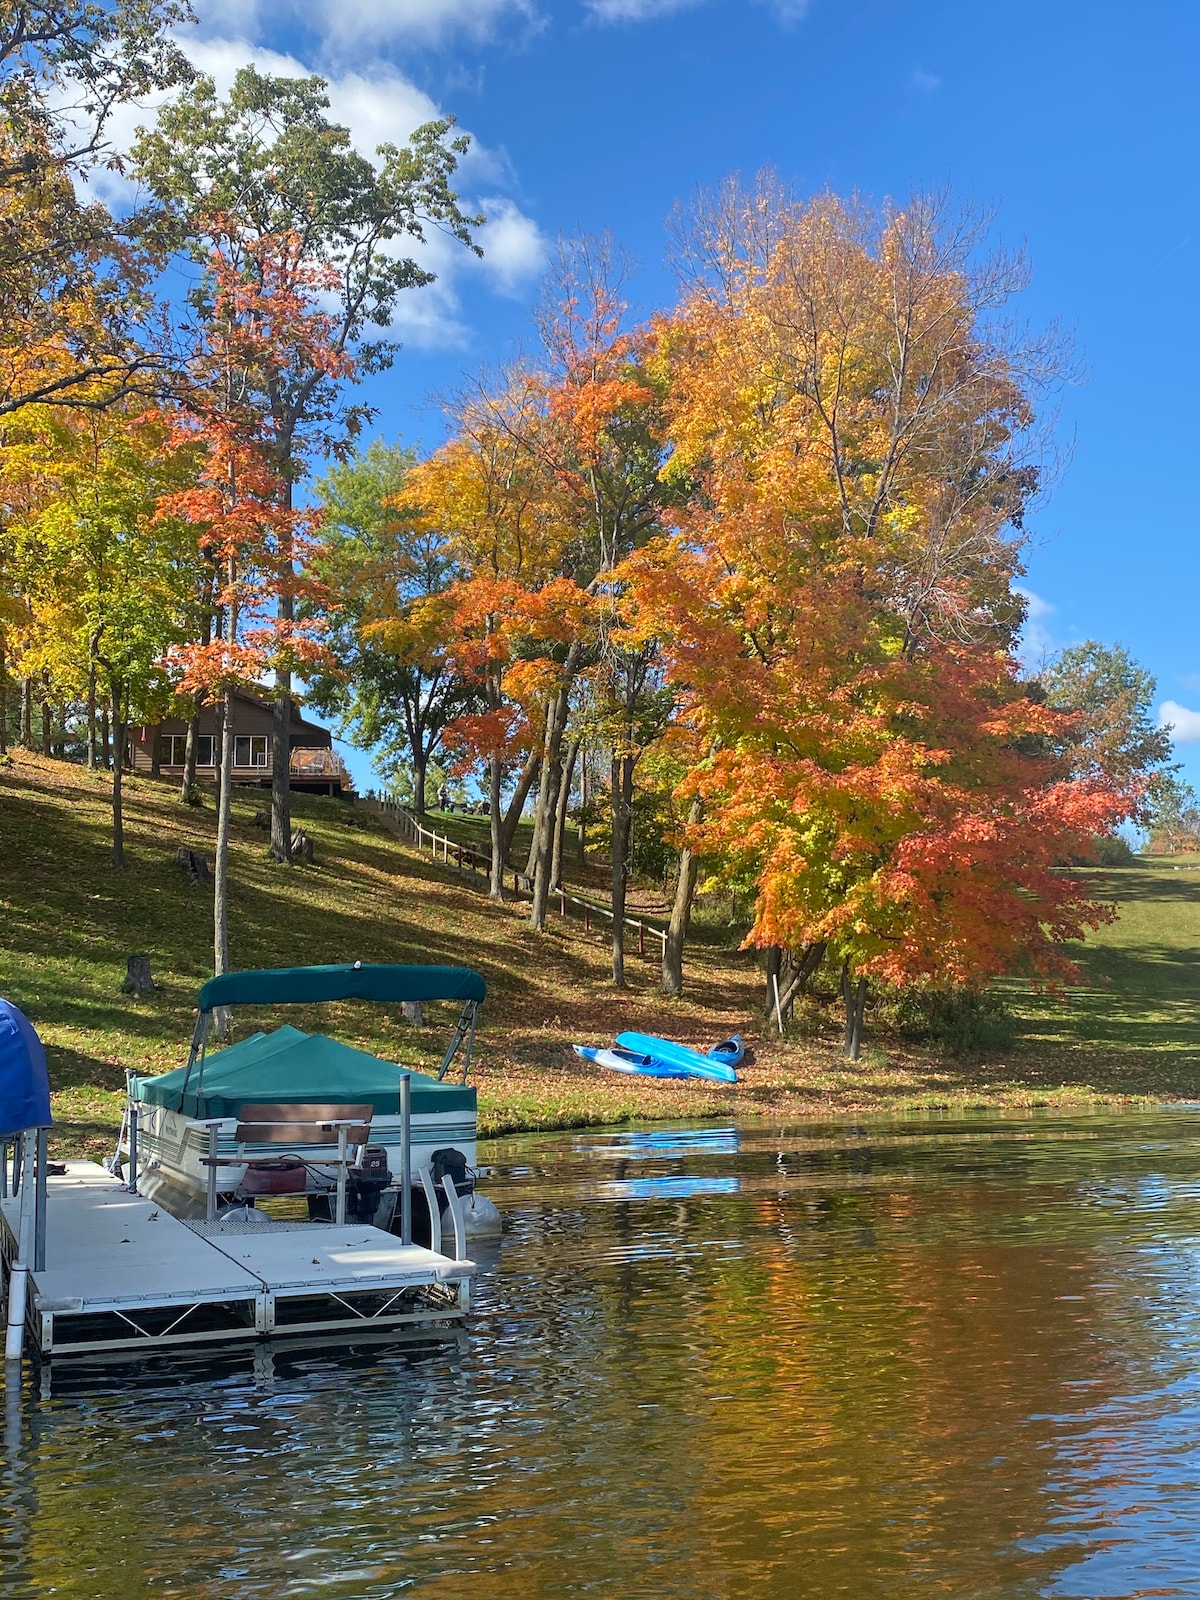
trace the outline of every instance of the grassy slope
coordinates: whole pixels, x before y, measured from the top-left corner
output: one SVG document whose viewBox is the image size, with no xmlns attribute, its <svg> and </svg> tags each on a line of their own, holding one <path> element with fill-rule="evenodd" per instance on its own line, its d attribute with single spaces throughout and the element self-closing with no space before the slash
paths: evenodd
<svg viewBox="0 0 1200 1600">
<path fill-rule="evenodd" d="M 298 797 L 296 815 L 315 839 L 317 866 L 288 870 L 271 863 L 253 817 L 263 797 L 249 793 L 236 799 L 231 932 L 235 963 L 246 967 L 349 960 L 466 962 L 481 969 L 490 984 L 478 1065 L 481 1131 L 497 1132 L 643 1117 L 1067 1103 L 1193 1093 L 1200 1043 L 1192 1002 L 1200 945 L 1200 874 L 1150 866 L 1107 875 L 1103 885 L 1121 896 L 1124 916 L 1087 957 L 1093 982 L 1065 1005 L 1020 998 L 1030 1038 L 1003 1062 L 955 1064 L 883 1042 L 857 1068 L 841 1064 L 833 1042 L 771 1044 L 754 1013 L 760 983 L 749 959 L 707 942 L 688 959 L 688 998 L 668 1003 L 655 996 L 655 964 L 630 957 L 631 989 L 618 996 L 606 982 L 607 942 L 571 924 L 534 936 L 519 908 L 493 906 L 478 892 L 405 847 L 376 821 L 339 802 Z M 0 991 L 25 1008 L 49 1046 L 61 1149 L 98 1151 L 108 1146 L 119 1112 L 124 1067 L 161 1072 L 183 1061 L 197 987 L 211 971 L 211 904 L 205 889 L 188 887 L 172 858 L 182 842 L 212 856 L 213 812 L 179 807 L 169 786 L 131 777 L 127 790 L 128 871 L 116 874 L 110 866 L 106 778 L 20 752 L 0 775 Z M 706 1044 L 739 1026 L 758 1047 L 738 1089 L 619 1080 L 581 1066 L 567 1049 L 571 1040 L 605 1041 L 623 1026 Z M 418 1067 L 435 1060 L 451 1020 L 447 1011 L 417 1030 L 380 1007 L 341 1006 L 288 1019 Z M 143 1002 L 119 994 L 128 953 L 149 950 L 159 990 Z M 238 1013 L 241 1030 L 280 1020 Z"/>
</svg>

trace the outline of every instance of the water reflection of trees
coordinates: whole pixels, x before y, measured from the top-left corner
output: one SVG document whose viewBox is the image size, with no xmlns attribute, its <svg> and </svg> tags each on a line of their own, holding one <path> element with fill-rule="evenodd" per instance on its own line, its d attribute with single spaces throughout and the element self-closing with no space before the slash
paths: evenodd
<svg viewBox="0 0 1200 1600">
<path fill-rule="evenodd" d="M 626 1161 L 616 1152 L 576 1174 L 567 1165 L 536 1167 L 506 1197 L 513 1224 L 467 1345 L 369 1356 L 347 1366 L 334 1351 L 213 1384 L 44 1407 L 24 1453 L 25 1570 L 5 1566 L 0 1595 L 25 1600 L 50 1582 L 69 1600 L 109 1591 L 186 1593 L 190 1600 L 315 1593 L 341 1600 L 413 1594 L 494 1600 L 569 1595 L 714 1597 L 967 1595 L 1008 1599 L 1043 1593 L 1080 1553 L 1061 1482 L 1071 1463 L 1091 1472 L 1089 1516 L 1126 1464 L 1084 1420 L 1162 1358 L 1163 1323 L 1148 1310 L 1146 1271 L 1125 1249 L 1148 1191 L 1137 1179 L 1106 1192 L 1111 1152 L 946 1146 L 919 1149 L 847 1140 L 842 1151 L 772 1146 Z M 738 1178 L 738 1193 L 684 1193 L 668 1184 L 659 1199 L 627 1199 L 618 1185 L 680 1175 Z M 1192 1226 L 1158 1194 L 1154 1237 Z"/>
</svg>

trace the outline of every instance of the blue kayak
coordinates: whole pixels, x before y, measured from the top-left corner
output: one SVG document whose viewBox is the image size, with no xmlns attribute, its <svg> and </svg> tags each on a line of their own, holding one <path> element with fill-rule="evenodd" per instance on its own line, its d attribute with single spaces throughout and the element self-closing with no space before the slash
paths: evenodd
<svg viewBox="0 0 1200 1600">
<path fill-rule="evenodd" d="M 737 1082 L 735 1064 L 742 1059 L 744 1051 L 740 1038 L 735 1035 L 705 1055 L 675 1042 L 633 1032 L 623 1032 L 617 1035 L 616 1046 L 623 1051 L 653 1059 L 663 1067 L 676 1069 L 676 1074 L 663 1072 L 659 1075 L 684 1075 L 728 1082 Z"/>
<path fill-rule="evenodd" d="M 599 1066 L 626 1073 L 668 1078 L 682 1078 L 690 1075 L 685 1068 L 658 1060 L 647 1054 L 619 1047 L 599 1048 L 575 1044 L 571 1047 L 578 1056 Z"/>
</svg>

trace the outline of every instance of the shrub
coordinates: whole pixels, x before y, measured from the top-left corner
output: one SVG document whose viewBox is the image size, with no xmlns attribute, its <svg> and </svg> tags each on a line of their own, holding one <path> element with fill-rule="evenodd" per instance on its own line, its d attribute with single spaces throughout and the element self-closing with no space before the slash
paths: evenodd
<svg viewBox="0 0 1200 1600">
<path fill-rule="evenodd" d="M 908 989 L 894 994 L 884 1001 L 881 1011 L 903 1037 L 911 1041 L 930 1043 L 947 1055 L 960 1056 L 980 1055 L 1009 1048 L 1015 1040 L 1015 1021 L 1000 995 L 994 991 L 970 989 Z"/>
</svg>

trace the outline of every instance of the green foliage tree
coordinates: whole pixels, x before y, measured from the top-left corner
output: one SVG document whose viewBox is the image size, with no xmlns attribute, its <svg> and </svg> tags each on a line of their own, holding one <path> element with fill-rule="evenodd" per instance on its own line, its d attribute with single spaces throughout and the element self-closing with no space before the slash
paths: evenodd
<svg viewBox="0 0 1200 1600">
<path fill-rule="evenodd" d="M 1200 851 L 1200 798 L 1191 785 L 1183 781 L 1173 771 L 1163 775 L 1156 785 L 1150 800 L 1145 822 L 1148 834 L 1148 853 L 1171 855 Z"/>
<path fill-rule="evenodd" d="M 389 779 L 404 777 L 417 813 L 425 813 L 433 759 L 447 724 L 460 715 L 483 708 L 479 688 L 455 671 L 442 640 L 426 629 L 409 634 L 402 649 L 387 646 L 378 627 L 383 617 L 393 620 L 418 601 L 443 593 L 455 579 L 456 570 L 443 538 L 431 529 L 415 527 L 403 510 L 404 483 L 415 456 L 407 448 L 378 439 L 356 458 L 332 468 L 316 485 L 324 515 L 323 548 L 316 568 L 331 597 L 325 610 L 329 645 L 342 671 L 322 674 L 310 684 L 310 698 L 321 710 L 339 716 L 355 745 L 374 752 L 379 771 Z"/>
<path fill-rule="evenodd" d="M 93 700 L 98 681 L 111 718 L 114 758 L 112 764 L 113 864 L 125 866 L 122 797 L 127 726 L 160 708 L 171 691 L 163 660 L 171 646 L 184 640 L 193 626 L 196 550 L 176 520 L 158 516 L 159 497 L 178 486 L 190 463 L 169 447 L 165 426 L 152 416 L 133 416 L 126 407 L 101 413 L 54 415 L 47 409 L 24 414 L 38 426 L 27 429 L 22 443 L 9 443 L 7 466 L 39 486 L 24 514 L 5 529 L 6 564 L 15 568 L 28 609 L 26 675 L 36 669 L 62 698 L 86 695 Z"/>
<path fill-rule="evenodd" d="M 469 140 L 453 133 L 453 119 L 434 120 L 413 131 L 406 145 L 383 144 L 374 163 L 354 150 L 348 130 L 330 120 L 325 80 L 274 78 L 249 65 L 240 70 L 226 99 L 205 76 L 160 111 L 155 128 L 142 133 L 134 149 L 135 171 L 165 210 L 159 236 L 165 246 L 188 249 L 203 262 L 217 249 L 232 269 L 261 275 L 262 239 L 286 237 L 297 240 L 297 266 L 323 272 L 326 302 L 332 306 L 329 348 L 346 361 L 338 370 L 306 360 L 302 345 L 288 363 L 275 362 L 263 381 L 271 413 L 276 467 L 287 508 L 312 456 L 340 450 L 357 435 L 369 411 L 344 399 L 344 379 L 388 368 L 398 347 L 385 333 L 402 291 L 429 285 L 436 275 L 396 247 L 398 241 L 424 242 L 428 228 L 437 228 L 480 254 L 472 233 L 485 219 L 464 213 L 451 181 Z M 279 859 L 290 860 L 290 803 L 288 763 L 273 763 L 272 850 Z M 276 751 L 288 750 L 293 678 L 286 664 L 278 670 L 274 741 Z M 279 598 L 281 623 L 294 621 L 294 597 L 284 589 Z M 195 300 L 201 312 L 209 301 L 203 289 Z"/>
<path fill-rule="evenodd" d="M 1170 762 L 1172 750 L 1169 730 L 1157 727 L 1154 716 L 1155 678 L 1138 664 L 1124 647 L 1088 640 L 1065 650 L 1045 668 L 1040 679 L 1048 706 L 1071 715 L 1074 723 L 1062 734 L 1074 776 L 1106 775 L 1120 782 L 1153 781 Z"/>
</svg>

